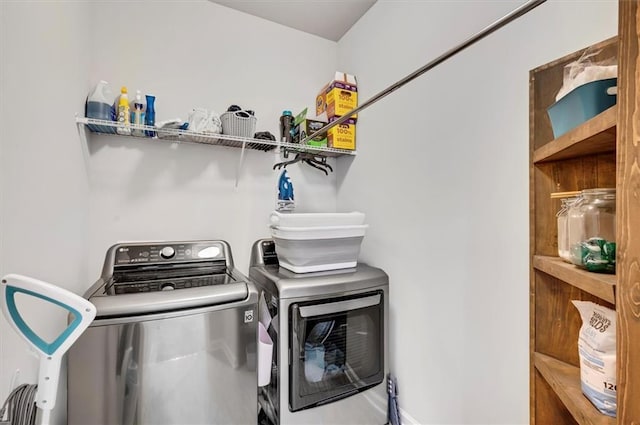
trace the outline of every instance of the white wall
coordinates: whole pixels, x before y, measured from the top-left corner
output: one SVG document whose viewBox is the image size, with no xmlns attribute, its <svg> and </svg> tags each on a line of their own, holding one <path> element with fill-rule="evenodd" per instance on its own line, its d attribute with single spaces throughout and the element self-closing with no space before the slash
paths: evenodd
<svg viewBox="0 0 640 425">
<path fill-rule="evenodd" d="M 73 116 L 83 112 L 85 96 L 98 79 L 109 80 L 114 91 L 124 84 L 133 92 L 138 89 L 157 95 L 157 121 L 177 117 L 186 119 L 189 109 L 199 106 L 222 112 L 232 103 L 256 110 L 258 130 L 268 130 L 278 136 L 278 118 L 284 108 L 296 112 L 315 103 L 315 93 L 335 72 L 337 44 L 205 1 L 173 2 L 100 2 L 76 2 L 56 1 L 18 2 L 0 1 L 1 34 L 0 159 L 1 273 L 20 273 L 49 281 L 80 294 L 98 278 L 107 247 L 118 241 L 222 238 L 230 242 L 238 268 L 247 273 L 250 247 L 257 238 L 268 236 L 268 213 L 274 208 L 278 172 L 271 169 L 277 159 L 273 153 L 248 151 L 237 190 L 234 186 L 240 149 L 101 136 L 80 137 Z M 327 177 L 315 169 L 296 165 L 288 168 L 295 187 L 299 211 L 334 211 L 336 207 L 335 173 Z M 20 382 L 35 382 L 38 364 L 2 317 L 0 321 L 0 401 L 7 397 L 14 370 L 21 369 Z M 66 315 L 61 311 L 43 311 L 39 304 L 25 303 L 26 320 L 38 331 L 51 336 L 64 327 Z M 64 393 L 58 401 L 58 423 L 64 423 Z"/>
<path fill-rule="evenodd" d="M 12 2 L 2 1 L 0 5 L 0 218 L 0 274 L 20 273 L 51 282 L 78 292 L 85 288 L 87 276 L 87 208 L 88 184 L 85 176 L 74 113 L 81 110 L 86 92 L 88 65 L 87 18 L 89 9 L 82 3 Z M 36 381 L 37 360 L 1 318 L 0 323 L 0 400 L 5 401 L 15 369 L 20 369 L 16 384 Z M 23 310 L 27 320 L 38 332 L 50 338 L 64 328 L 67 314 L 61 309 L 44 309 L 33 303 Z M 63 391 L 57 402 L 64 412 L 65 399 Z"/>
<path fill-rule="evenodd" d="M 405 414 L 405 423 L 434 424 L 528 424 L 528 95 L 528 70 L 617 33 L 617 1 L 550 1 L 374 105 L 359 115 L 357 159 L 339 159 L 338 210 L 364 210 L 370 225 L 360 259 L 385 269 L 390 276 L 391 370 L 399 378 L 400 404 Z M 338 64 L 341 70 L 358 75 L 361 103 L 523 3 L 512 1 L 470 1 L 448 2 L 379 0 L 339 43 Z"/>
<path fill-rule="evenodd" d="M 137 88 L 157 96 L 157 121 L 178 117 L 185 119 L 192 107 L 205 107 L 221 113 L 232 103 L 257 112 L 257 130 L 269 130 L 277 137 L 279 117 L 285 108 L 295 112 L 314 105 L 316 91 L 332 76 L 336 65 L 336 43 L 238 12 L 206 1 L 198 2 L 134 2 L 126 6 L 126 19 L 122 19 L 122 7 L 116 2 L 98 2 L 92 8 L 93 55 L 90 76 L 92 81 L 104 79 L 110 82 L 114 91 L 125 84 L 133 94 Z M 119 240 L 160 240 L 206 238 L 221 238 L 231 243 L 236 265 L 246 273 L 251 245 L 258 238 L 268 236 L 268 213 L 274 209 L 278 172 L 271 169 L 277 158 L 273 154 L 248 150 L 237 190 L 234 181 L 241 150 L 190 144 L 174 144 L 99 136 L 90 138 L 89 180 L 90 184 L 89 269 L 92 277 L 98 276 L 107 247 Z M 288 169 L 294 185 L 297 203 L 301 211 L 335 211 L 335 173 L 327 176 L 312 168 L 295 165 Z M 119 33 L 115 23 L 126 20 Z M 136 23 L 141 30 L 134 38 Z"/>
<path fill-rule="evenodd" d="M 281 109 L 312 106 L 315 92 L 336 68 L 357 74 L 363 101 L 511 9 L 517 2 L 433 2 L 380 0 L 339 43 L 336 59 L 336 44 L 205 2 L 129 2 L 126 7 L 108 2 L 0 2 L 0 202 L 0 273 L 24 273 L 81 292 L 97 278 L 106 247 L 119 240 L 216 237 L 231 242 L 238 266 L 246 272 L 250 245 L 256 238 L 267 235 L 266 217 L 273 205 L 277 173 L 270 170 L 275 155 L 249 151 L 238 189 L 233 188 L 239 150 L 187 144 L 178 145 L 104 136 L 90 137 L 86 159 L 73 121 L 91 85 L 100 79 L 158 95 L 158 120 L 185 116 L 193 105 L 223 111 L 231 102 L 255 109 L 258 115 L 258 129 L 276 132 Z M 384 268 L 391 275 L 391 370 L 400 377 L 400 406 L 420 424 L 484 423 L 488 424 L 527 423 L 528 399 L 528 208 L 528 72 L 531 68 L 616 33 L 616 1 L 605 1 L 551 1 L 362 113 L 358 126 L 358 157 L 338 160 L 342 173 L 327 178 L 314 169 L 290 168 L 301 211 L 360 210 L 366 212 L 370 226 L 361 259 Z M 36 362 L 0 318 L 0 400 L 6 398 L 13 370 L 22 369 L 21 382 L 35 380 Z M 63 323 L 63 314 L 52 320 L 43 313 L 34 324 L 46 328 Z"/>
</svg>

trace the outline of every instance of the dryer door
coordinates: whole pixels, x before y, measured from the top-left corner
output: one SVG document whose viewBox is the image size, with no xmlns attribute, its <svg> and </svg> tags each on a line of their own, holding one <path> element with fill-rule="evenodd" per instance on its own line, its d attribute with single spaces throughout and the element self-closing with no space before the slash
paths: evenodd
<svg viewBox="0 0 640 425">
<path fill-rule="evenodd" d="M 375 291 L 354 296 L 326 299 L 318 301 L 294 303 L 290 307 L 291 326 L 290 339 L 291 354 L 289 379 L 290 383 L 289 403 L 291 412 L 339 400 L 379 384 L 384 378 L 384 295 L 382 291 Z"/>
</svg>

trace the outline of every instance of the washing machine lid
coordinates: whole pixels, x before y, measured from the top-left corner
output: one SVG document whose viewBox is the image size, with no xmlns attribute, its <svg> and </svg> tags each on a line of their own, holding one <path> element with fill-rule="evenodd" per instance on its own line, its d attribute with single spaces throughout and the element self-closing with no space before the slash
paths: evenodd
<svg viewBox="0 0 640 425">
<path fill-rule="evenodd" d="M 238 281 L 221 285 L 195 287 L 179 290 L 131 293 L 109 296 L 93 296 L 88 299 L 96 306 L 97 312 L 96 319 L 110 317 L 135 316 L 162 312 L 184 310 L 199 307 L 218 305 L 247 299 L 249 292 L 248 283 L 244 281 Z"/>
<path fill-rule="evenodd" d="M 388 276 L 383 270 L 369 266 L 360 262 L 355 268 L 308 273 L 295 273 L 276 265 L 256 265 L 250 268 L 250 278 L 260 285 L 266 287 L 270 292 L 277 293 L 281 299 L 288 298 L 309 297 L 331 293 L 340 293 L 370 289 L 381 286 L 388 285 Z"/>
</svg>

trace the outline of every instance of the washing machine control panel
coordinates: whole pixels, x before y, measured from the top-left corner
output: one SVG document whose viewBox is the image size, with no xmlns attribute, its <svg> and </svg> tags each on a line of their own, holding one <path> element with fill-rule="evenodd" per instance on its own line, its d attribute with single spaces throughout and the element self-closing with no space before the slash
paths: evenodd
<svg viewBox="0 0 640 425">
<path fill-rule="evenodd" d="M 115 255 L 115 265 L 126 265 L 149 264 L 201 260 L 225 260 L 225 253 L 223 245 L 219 243 L 184 243 L 182 244 L 133 245 L 121 245 L 117 247 Z"/>
</svg>

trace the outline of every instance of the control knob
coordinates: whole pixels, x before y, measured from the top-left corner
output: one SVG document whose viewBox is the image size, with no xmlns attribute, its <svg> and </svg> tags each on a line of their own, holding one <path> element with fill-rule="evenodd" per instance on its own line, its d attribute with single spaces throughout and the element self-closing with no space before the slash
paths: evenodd
<svg viewBox="0 0 640 425">
<path fill-rule="evenodd" d="M 161 257 L 165 259 L 169 259 L 173 257 L 175 255 L 175 251 L 173 247 L 169 246 L 167 246 L 163 248 L 162 249 L 160 252 Z"/>
</svg>

